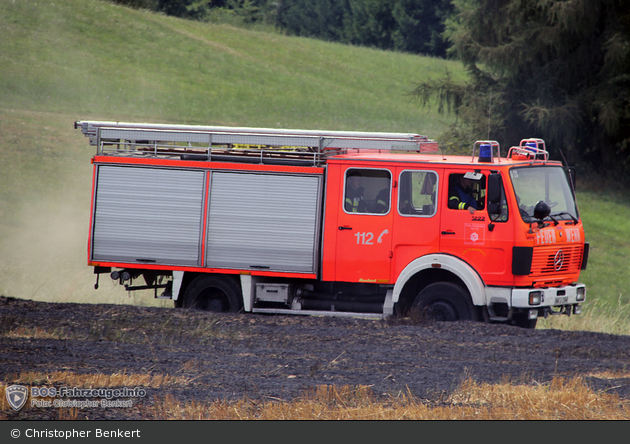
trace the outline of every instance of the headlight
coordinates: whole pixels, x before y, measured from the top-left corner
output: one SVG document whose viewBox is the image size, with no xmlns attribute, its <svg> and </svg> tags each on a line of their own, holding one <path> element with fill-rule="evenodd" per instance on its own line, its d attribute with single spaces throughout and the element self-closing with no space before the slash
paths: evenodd
<svg viewBox="0 0 630 444">
<path fill-rule="evenodd" d="M 576 293 L 576 300 L 579 301 L 584 301 L 585 299 L 585 287 L 578 287 Z"/>
<path fill-rule="evenodd" d="M 543 295 L 542 291 L 533 291 L 529 293 L 529 305 L 540 305 L 540 304 L 542 300 L 542 295 Z"/>
</svg>

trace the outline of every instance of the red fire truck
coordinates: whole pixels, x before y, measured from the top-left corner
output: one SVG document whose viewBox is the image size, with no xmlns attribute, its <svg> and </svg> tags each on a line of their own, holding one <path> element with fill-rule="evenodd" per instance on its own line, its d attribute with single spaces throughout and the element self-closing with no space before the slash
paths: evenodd
<svg viewBox="0 0 630 444">
<path fill-rule="evenodd" d="M 469 156 L 442 155 L 436 142 L 418 134 L 292 130 L 256 128 L 76 121 L 76 125 L 95 147 L 92 202 L 87 261 L 97 275 L 107 273 L 129 291 L 151 289 L 155 297 L 174 299 L 175 306 L 217 311 L 289 314 L 382 317 L 419 312 L 441 321 L 472 320 L 507 323 L 533 329 L 539 316 L 580 314 L 586 287 L 577 281 L 589 258 L 571 177 L 560 162 L 550 160 L 543 139 L 526 139 L 502 156 L 496 141 L 476 141 Z"/>
</svg>

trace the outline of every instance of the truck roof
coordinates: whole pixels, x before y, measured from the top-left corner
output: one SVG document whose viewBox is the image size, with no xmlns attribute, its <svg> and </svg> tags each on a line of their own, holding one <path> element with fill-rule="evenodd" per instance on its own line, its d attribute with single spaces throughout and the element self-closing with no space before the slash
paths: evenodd
<svg viewBox="0 0 630 444">
<path fill-rule="evenodd" d="M 334 131 L 188 125 L 178 125 L 100 121 L 76 121 L 73 126 L 90 139 L 90 145 L 97 147 L 97 155 L 147 158 L 156 157 L 187 160 L 282 164 L 320 167 L 329 162 L 349 160 L 418 163 L 499 166 L 520 164 L 527 165 L 533 162 L 548 162 L 548 154 L 541 139 L 528 139 L 521 141 L 521 146 L 510 148 L 507 157 L 502 158 L 499 145 L 496 141 L 475 141 L 471 156 L 444 155 L 440 150 L 437 142 L 425 136 L 413 133 Z"/>
<path fill-rule="evenodd" d="M 536 164 L 543 165 L 562 165 L 557 161 L 550 161 L 542 159 L 523 159 L 516 157 L 495 157 L 490 161 L 480 161 L 479 156 L 463 155 L 443 155 L 439 153 L 431 154 L 365 151 L 355 151 L 328 157 L 328 163 L 353 161 L 407 163 L 441 165 L 454 165 L 469 166 L 474 165 L 487 168 L 491 165 L 498 167 L 527 166 Z"/>
</svg>

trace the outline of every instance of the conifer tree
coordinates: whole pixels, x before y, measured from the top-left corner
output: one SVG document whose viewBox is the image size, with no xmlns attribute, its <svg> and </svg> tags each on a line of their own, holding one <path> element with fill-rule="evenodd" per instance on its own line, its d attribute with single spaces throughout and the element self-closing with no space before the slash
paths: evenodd
<svg viewBox="0 0 630 444">
<path fill-rule="evenodd" d="M 439 82 L 421 82 L 413 93 L 425 101 L 437 94 L 444 106 L 450 106 L 471 129 L 474 138 L 485 137 L 498 140 L 509 147 L 528 137 L 544 138 L 556 156 L 559 149 L 574 164 L 587 163 L 609 169 L 630 168 L 630 7 L 630 2 L 622 0 L 454 0 L 457 13 L 448 21 L 446 34 L 452 45 L 451 52 L 464 63 L 471 79 L 465 86 L 455 84 L 447 78 Z"/>
</svg>

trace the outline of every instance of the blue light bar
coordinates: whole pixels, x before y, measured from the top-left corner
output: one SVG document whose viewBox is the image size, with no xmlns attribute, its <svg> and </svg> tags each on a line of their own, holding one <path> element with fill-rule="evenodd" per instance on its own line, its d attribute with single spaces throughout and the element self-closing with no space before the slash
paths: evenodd
<svg viewBox="0 0 630 444">
<path fill-rule="evenodd" d="M 484 143 L 479 145 L 479 156 L 478 161 L 481 162 L 492 162 L 493 160 L 493 150 L 491 144 Z"/>
</svg>

